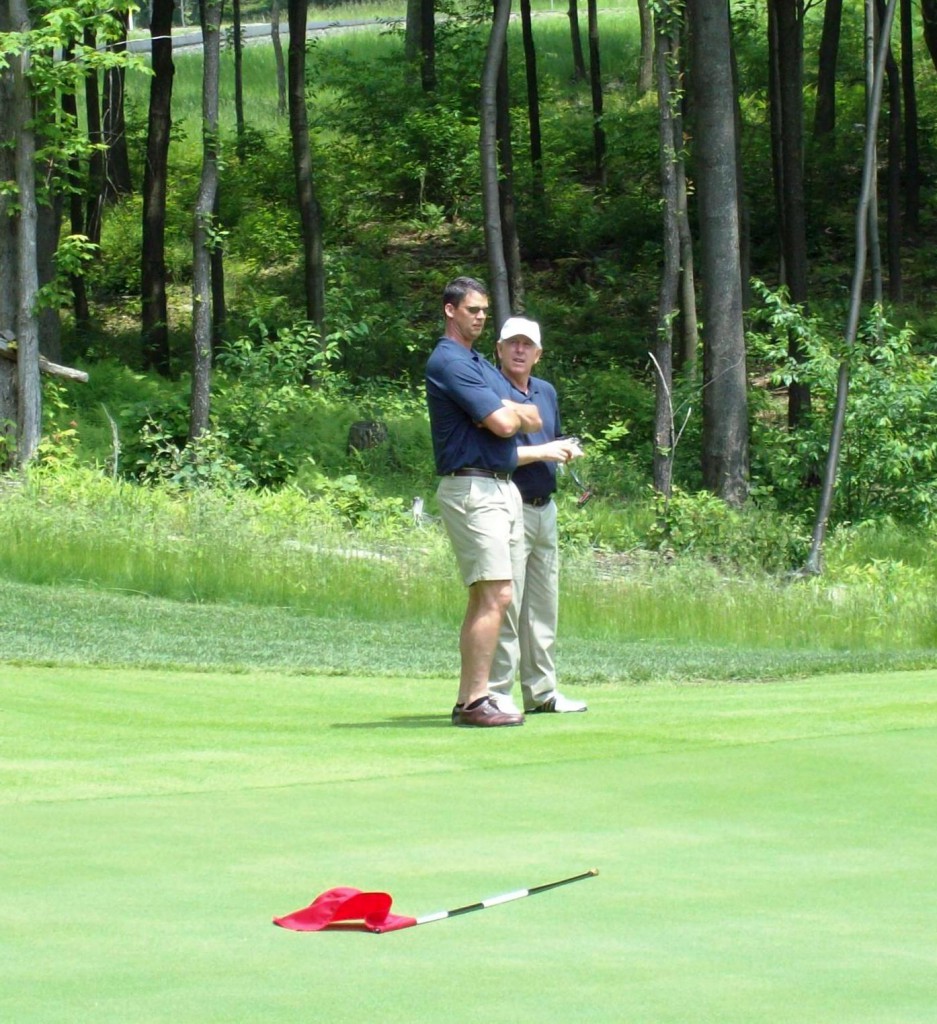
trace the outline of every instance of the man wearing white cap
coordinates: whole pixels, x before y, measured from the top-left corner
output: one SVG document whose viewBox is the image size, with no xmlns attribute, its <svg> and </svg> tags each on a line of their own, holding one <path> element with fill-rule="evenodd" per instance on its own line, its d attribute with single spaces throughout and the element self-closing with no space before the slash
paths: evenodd
<svg viewBox="0 0 937 1024">
<path fill-rule="evenodd" d="M 518 402 L 535 404 L 543 424 L 537 432 L 517 433 L 517 467 L 512 478 L 523 499 L 525 543 L 524 550 L 525 575 L 523 581 L 515 581 L 515 596 L 505 616 L 491 670 L 488 689 L 499 708 L 508 713 L 519 711 L 511 695 L 515 678 L 519 673 L 525 714 L 548 712 L 558 713 L 587 711 L 587 704 L 565 697 L 557 691 L 554 653 L 558 615 L 559 562 L 556 505 L 551 497 L 556 489 L 556 466 L 583 455 L 576 441 L 560 436 L 562 432 L 556 391 L 551 384 L 530 374 L 543 353 L 539 323 L 522 317 L 511 317 L 504 323 L 496 346 L 502 374 L 512 386 L 512 397 Z"/>
</svg>

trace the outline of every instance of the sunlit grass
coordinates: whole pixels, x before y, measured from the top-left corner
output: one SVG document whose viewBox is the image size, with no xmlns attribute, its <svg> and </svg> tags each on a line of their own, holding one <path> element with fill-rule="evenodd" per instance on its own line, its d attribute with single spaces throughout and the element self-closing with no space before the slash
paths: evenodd
<svg viewBox="0 0 937 1024">
<path fill-rule="evenodd" d="M 455 630 L 464 609 L 464 596 L 443 531 L 436 522 L 418 527 L 404 510 L 389 508 L 380 520 L 353 529 L 338 509 L 291 488 L 274 494 L 205 491 L 179 492 L 112 481 L 92 471 L 59 475 L 40 474 L 4 499 L 4 544 L 0 551 L 0 577 L 23 583 L 50 585 L 70 584 L 181 601 L 286 608 L 327 618 L 375 623 L 431 624 Z M 648 642 L 766 649 L 778 652 L 907 651 L 937 648 L 937 626 L 933 614 L 937 588 L 933 571 L 881 560 L 841 567 L 835 576 L 796 581 L 720 568 L 709 560 L 682 557 L 667 565 L 652 552 L 602 556 L 570 550 L 565 555 L 561 602 L 563 635 L 570 640 L 611 644 Z"/>
</svg>

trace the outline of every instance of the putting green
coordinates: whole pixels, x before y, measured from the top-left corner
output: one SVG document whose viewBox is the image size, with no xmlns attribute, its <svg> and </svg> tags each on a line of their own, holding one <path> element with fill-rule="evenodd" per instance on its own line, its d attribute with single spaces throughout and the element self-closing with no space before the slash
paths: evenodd
<svg viewBox="0 0 937 1024">
<path fill-rule="evenodd" d="M 452 682 L 13 668 L 0 668 L 3 743 L 0 747 L 0 930 L 0 1019 L 22 1024 L 299 1021 L 556 1022 L 798 1022 L 931 1022 L 937 1002 L 937 893 L 932 870 L 937 836 L 937 672 L 827 677 L 789 683 L 589 688 L 570 693 L 590 700 L 589 714 L 532 718 L 521 730 L 454 730 L 448 724 Z M 334 885 L 391 891 L 397 912 L 418 915 L 575 874 L 594 866 L 600 877 L 463 917 L 381 936 L 357 932 L 290 933 L 270 923 Z"/>
</svg>

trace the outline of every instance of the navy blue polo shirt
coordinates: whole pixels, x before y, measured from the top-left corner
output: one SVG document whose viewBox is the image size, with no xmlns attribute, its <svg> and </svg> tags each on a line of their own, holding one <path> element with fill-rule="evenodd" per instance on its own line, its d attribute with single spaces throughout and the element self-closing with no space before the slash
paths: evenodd
<svg viewBox="0 0 937 1024">
<path fill-rule="evenodd" d="M 528 390 L 526 394 L 508 382 L 512 392 L 510 397 L 515 401 L 533 403 L 539 411 L 542 422 L 542 428 L 535 432 L 516 435 L 514 439 L 518 446 L 529 446 L 543 444 L 557 439 L 562 432 L 557 393 L 551 383 L 532 376 L 528 383 Z M 512 478 L 525 501 L 546 498 L 556 491 L 556 462 L 537 461 L 517 467 Z"/>
<path fill-rule="evenodd" d="M 502 407 L 502 399 L 512 397 L 512 387 L 497 369 L 480 354 L 444 336 L 439 340 L 427 363 L 425 374 L 426 394 L 437 474 L 446 475 L 463 468 L 475 467 L 501 472 L 512 472 L 517 464 L 517 443 L 514 437 L 501 438 L 478 424 L 491 413 Z"/>
</svg>

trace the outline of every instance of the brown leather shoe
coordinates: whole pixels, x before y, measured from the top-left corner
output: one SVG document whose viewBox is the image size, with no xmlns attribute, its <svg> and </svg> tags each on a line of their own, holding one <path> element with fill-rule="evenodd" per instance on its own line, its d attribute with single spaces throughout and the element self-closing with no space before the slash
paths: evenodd
<svg viewBox="0 0 937 1024">
<path fill-rule="evenodd" d="M 471 705 L 453 708 L 452 720 L 454 725 L 462 727 L 477 727 L 518 726 L 524 724 L 524 716 L 520 714 L 513 714 L 501 711 L 490 696 L 475 702 Z"/>
</svg>

